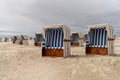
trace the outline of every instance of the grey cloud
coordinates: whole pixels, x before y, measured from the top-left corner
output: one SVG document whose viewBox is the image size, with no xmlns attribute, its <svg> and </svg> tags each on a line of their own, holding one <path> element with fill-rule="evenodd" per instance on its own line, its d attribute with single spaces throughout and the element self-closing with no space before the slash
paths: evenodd
<svg viewBox="0 0 120 80">
<path fill-rule="evenodd" d="M 0 12 L 0 29 L 3 30 L 9 30 L 18 31 L 23 33 L 34 34 L 32 33 L 42 31 L 42 27 L 43 25 L 54 24 L 64 24 L 68 25 L 71 29 L 73 31 L 78 31 L 85 32 L 85 26 L 90 24 L 109 23 L 110 23 L 113 27 L 114 25 L 117 35 L 120 29 L 119 27 L 120 23 L 119 24 L 120 20 L 120 1 L 118 0 L 78 0 L 18 0 L 5 0 L 0 3 L 1 6 L 0 7 L 1 14 Z"/>
</svg>

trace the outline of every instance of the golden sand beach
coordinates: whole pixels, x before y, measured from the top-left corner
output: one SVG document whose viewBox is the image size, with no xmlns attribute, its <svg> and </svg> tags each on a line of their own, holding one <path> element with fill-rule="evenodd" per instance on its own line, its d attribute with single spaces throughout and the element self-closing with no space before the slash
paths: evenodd
<svg viewBox="0 0 120 80">
<path fill-rule="evenodd" d="M 12 44 L 11 42 L 2 42 L 4 43 L 0 43 L 0 80 L 120 80 L 120 57 L 110 56 L 77 56 L 65 58 L 57 58 L 45 57 L 41 57 L 41 54 L 40 47 L 37 47 L 33 46 Z"/>
</svg>

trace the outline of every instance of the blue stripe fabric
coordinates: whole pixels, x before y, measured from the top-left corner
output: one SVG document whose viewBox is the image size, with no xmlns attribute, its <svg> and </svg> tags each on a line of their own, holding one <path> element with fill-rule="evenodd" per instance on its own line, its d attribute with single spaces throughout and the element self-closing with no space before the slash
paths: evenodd
<svg viewBox="0 0 120 80">
<path fill-rule="evenodd" d="M 61 45 L 61 49 L 63 46 L 64 34 L 62 29 L 62 36 Z"/>
<path fill-rule="evenodd" d="M 105 29 L 105 41 L 104 44 L 106 48 L 107 46 L 106 44 L 107 40 L 107 31 Z"/>
<path fill-rule="evenodd" d="M 55 33 L 55 30 L 53 29 L 52 28 L 53 32 L 52 43 L 52 48 L 54 45 L 54 39 L 55 35 L 54 37 Z"/>
<path fill-rule="evenodd" d="M 100 47 L 100 31 L 102 30 L 98 29 L 99 30 L 98 33 L 98 47 Z"/>
<path fill-rule="evenodd" d="M 100 28 L 100 48 L 102 45 L 101 41 L 102 39 L 102 28 Z"/>
<path fill-rule="evenodd" d="M 104 27 L 104 31 L 103 42 L 103 47 L 106 47 L 106 40 L 107 32 Z"/>
<path fill-rule="evenodd" d="M 45 30 L 47 31 L 45 33 L 46 41 L 46 47 L 49 47 L 53 49 L 54 47 L 54 49 L 58 48 L 62 48 L 63 47 L 64 33 L 62 29 L 63 28 L 49 28 Z"/>
<path fill-rule="evenodd" d="M 95 46 L 95 40 L 96 34 L 96 30 L 94 29 L 95 30 L 94 39 L 94 48 Z"/>
<path fill-rule="evenodd" d="M 50 32 L 51 34 L 51 30 L 49 29 L 46 30 L 46 36 L 45 34 L 46 38 L 46 47 L 50 47 L 50 41 L 51 37 L 50 39 L 51 36 Z"/>
<path fill-rule="evenodd" d="M 48 33 L 49 37 L 48 40 L 49 38 L 48 43 L 48 47 L 50 47 L 50 40 L 51 32 L 49 28 L 49 35 Z"/>
<path fill-rule="evenodd" d="M 94 39 L 94 48 L 96 44 L 96 29 L 93 30 L 95 30 Z"/>
<path fill-rule="evenodd" d="M 60 28 L 60 33 L 61 31 L 60 36 L 60 49 L 61 47 L 62 42 L 61 44 L 62 41 L 62 30 Z"/>
<path fill-rule="evenodd" d="M 61 30 L 59 28 L 59 32 L 58 41 L 58 47 L 60 47 L 60 42 L 61 34 Z"/>
<path fill-rule="evenodd" d="M 48 28 L 46 31 L 46 36 L 45 34 L 46 38 L 46 48 L 48 45 Z"/>
<path fill-rule="evenodd" d="M 56 31 L 55 42 L 55 46 L 57 49 L 57 41 L 58 31 L 59 30 L 55 29 Z"/>
<path fill-rule="evenodd" d="M 52 29 L 50 29 L 50 35 L 49 46 L 51 48 L 52 36 Z"/>
<path fill-rule="evenodd" d="M 104 42 L 105 38 L 104 40 L 105 36 L 105 29 L 103 29 L 103 48 L 104 46 Z"/>
<path fill-rule="evenodd" d="M 99 39 L 99 27 L 97 30 L 97 47 L 99 47 L 98 43 Z"/>
<path fill-rule="evenodd" d="M 87 45 L 87 47 L 91 47 L 91 42 L 92 44 L 91 40 L 92 42 L 92 29 L 91 29 L 88 36 L 89 36 L 90 41 Z"/>
<path fill-rule="evenodd" d="M 54 28 L 54 37 L 53 48 L 55 48 L 55 40 L 56 34 L 56 30 Z"/>
<path fill-rule="evenodd" d="M 96 31 L 95 42 L 95 47 L 97 47 L 97 41 L 98 31 L 99 30 L 95 29 Z"/>
<path fill-rule="evenodd" d="M 91 33 L 91 45 L 95 44 L 94 43 L 94 32 L 95 32 L 92 28 Z"/>
<path fill-rule="evenodd" d="M 101 47 L 103 47 L 103 39 L 104 33 L 104 29 L 102 27 L 102 32 L 101 43 Z"/>
<path fill-rule="evenodd" d="M 85 46 L 90 47 L 108 47 L 106 46 L 107 38 L 107 32 L 106 28 L 96 28 L 94 29 L 90 29 L 90 33 L 89 31 L 88 35 L 90 39 L 90 41 L 88 45 Z"/>
<path fill-rule="evenodd" d="M 58 47 L 59 41 L 58 43 L 59 39 L 59 29 L 57 27 L 57 33 L 58 31 L 57 36 L 57 41 L 56 46 L 58 49 L 59 45 Z"/>
<path fill-rule="evenodd" d="M 51 34 L 52 36 L 51 37 L 50 46 L 52 49 L 53 45 L 52 47 L 53 39 L 53 29 L 51 29 Z"/>
<path fill-rule="evenodd" d="M 91 29 L 88 35 L 90 40 L 89 44 L 86 46 L 89 47 L 91 45 L 92 41 L 92 35 L 91 37 L 92 33 L 92 29 Z"/>
</svg>

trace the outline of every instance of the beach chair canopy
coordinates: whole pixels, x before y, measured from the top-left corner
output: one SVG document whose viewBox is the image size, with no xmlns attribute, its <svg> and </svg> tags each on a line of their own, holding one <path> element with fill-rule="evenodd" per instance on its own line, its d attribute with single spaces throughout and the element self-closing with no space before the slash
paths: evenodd
<svg viewBox="0 0 120 80">
<path fill-rule="evenodd" d="M 88 30 L 89 28 L 88 33 L 89 45 L 86 46 L 89 47 L 105 47 L 103 48 L 107 47 L 107 42 L 108 38 L 113 38 L 113 33 L 112 35 L 113 31 L 113 28 L 107 24 L 99 24 L 101 25 L 96 25 L 88 26 Z"/>
<path fill-rule="evenodd" d="M 73 33 L 71 36 L 71 42 L 78 42 L 80 38 L 78 33 Z"/>
<path fill-rule="evenodd" d="M 45 33 L 46 41 L 46 47 L 55 48 L 62 48 L 63 46 L 64 35 L 63 30 L 62 28 L 47 28 Z"/>
<path fill-rule="evenodd" d="M 42 34 L 36 34 L 36 37 L 35 42 L 42 42 L 43 40 L 44 39 Z"/>
</svg>

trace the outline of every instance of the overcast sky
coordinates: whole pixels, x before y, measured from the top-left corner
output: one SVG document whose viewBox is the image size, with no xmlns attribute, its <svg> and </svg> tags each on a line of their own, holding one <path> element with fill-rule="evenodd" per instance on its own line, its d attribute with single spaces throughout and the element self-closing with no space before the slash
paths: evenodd
<svg viewBox="0 0 120 80">
<path fill-rule="evenodd" d="M 42 31 L 42 27 L 43 25 L 56 24 L 64 24 L 68 25 L 71 29 L 73 31 L 85 32 L 86 28 L 86 25 L 96 24 L 103 23 L 108 23 L 114 27 L 117 35 L 120 34 L 119 32 L 120 30 L 120 0 L 0 0 L 0 31 L 11 32 L 20 32 L 30 34 L 30 35 L 36 32 L 40 32 Z"/>
</svg>

